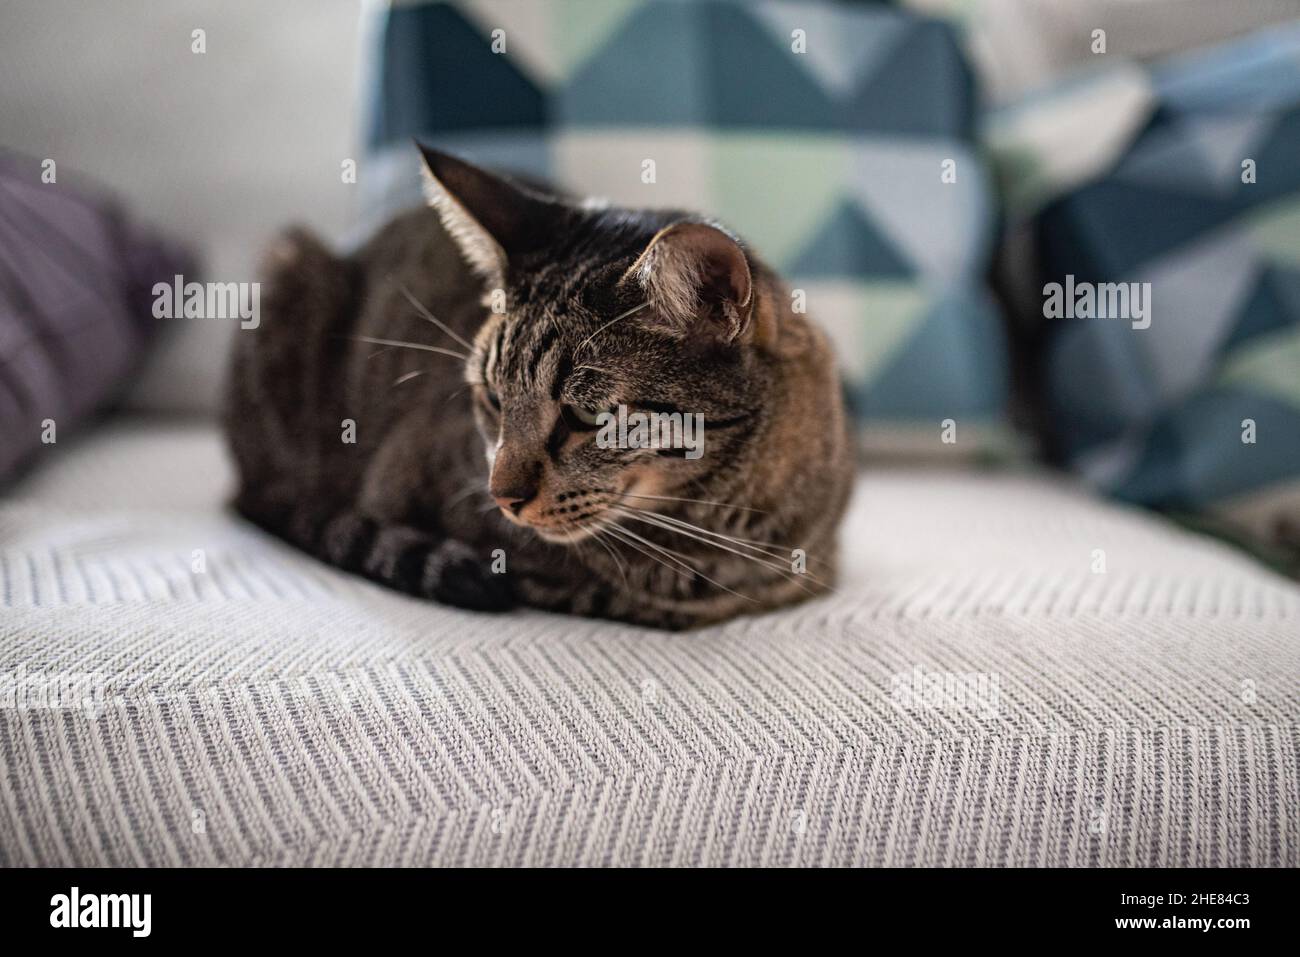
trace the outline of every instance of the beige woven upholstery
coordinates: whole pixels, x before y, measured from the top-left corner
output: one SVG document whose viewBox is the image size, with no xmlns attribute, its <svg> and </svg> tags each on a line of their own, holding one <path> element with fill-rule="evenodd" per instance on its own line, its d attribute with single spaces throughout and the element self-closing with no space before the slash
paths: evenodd
<svg viewBox="0 0 1300 957">
<path fill-rule="evenodd" d="M 212 428 L 124 423 L 46 453 L 51 460 L 0 501 L 0 667 L 9 697 L 0 712 L 0 864 L 486 864 L 1297 865 L 1300 861 L 1300 590 L 1219 544 L 1179 532 L 1152 517 L 1094 501 L 1049 477 L 882 471 L 861 478 L 846 531 L 847 574 L 836 596 L 815 604 L 694 634 L 672 635 L 544 614 L 474 615 L 402 597 L 336 573 L 274 543 L 221 510 L 230 469 Z M 87 676 L 66 710 L 47 692 L 57 679 Z"/>
</svg>

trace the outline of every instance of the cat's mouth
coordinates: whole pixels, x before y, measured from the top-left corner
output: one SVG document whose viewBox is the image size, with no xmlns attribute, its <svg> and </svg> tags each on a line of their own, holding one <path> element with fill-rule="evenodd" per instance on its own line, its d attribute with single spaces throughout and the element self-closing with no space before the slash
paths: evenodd
<svg viewBox="0 0 1300 957">
<path fill-rule="evenodd" d="M 611 509 L 619 503 L 620 495 L 606 489 L 562 492 L 546 505 L 531 508 L 526 506 L 516 515 L 503 509 L 502 513 L 508 520 L 532 531 L 545 541 L 560 544 L 572 544 L 595 536 L 603 526 L 616 519 Z"/>
<path fill-rule="evenodd" d="M 542 540 L 557 544 L 569 545 L 593 538 L 600 538 L 603 531 L 611 526 L 622 526 L 625 518 L 655 511 L 654 506 L 665 490 L 653 472 L 630 468 L 607 485 L 571 488 L 556 492 L 547 491 L 517 510 L 502 508 L 501 513 L 508 521 L 532 531 Z"/>
<path fill-rule="evenodd" d="M 608 507 L 603 506 L 576 519 L 560 521 L 549 520 L 531 520 L 527 517 L 507 516 L 516 524 L 528 529 L 545 541 L 557 544 L 571 545 L 597 535 L 600 529 L 615 520 Z"/>
</svg>

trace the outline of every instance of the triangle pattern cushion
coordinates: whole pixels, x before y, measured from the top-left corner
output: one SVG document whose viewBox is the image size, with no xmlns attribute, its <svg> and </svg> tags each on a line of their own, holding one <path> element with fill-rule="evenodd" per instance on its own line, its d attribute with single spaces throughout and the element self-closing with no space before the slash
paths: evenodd
<svg viewBox="0 0 1300 957">
<path fill-rule="evenodd" d="M 551 0 L 520 3 L 515 0 L 461 0 L 457 8 L 475 27 L 479 34 L 502 46 L 492 48 L 495 55 L 508 55 L 517 68 L 544 90 L 552 87 L 559 73 L 556 50 L 548 24 L 554 19 Z"/>
<path fill-rule="evenodd" d="M 942 286 L 982 282 L 989 259 L 994 227 L 992 188 L 979 157 L 960 143 L 902 137 L 875 137 L 854 139 L 851 151 L 851 167 L 843 188 L 918 271 Z M 947 161 L 952 162 L 957 182 L 945 182 L 942 178 Z"/>
<path fill-rule="evenodd" d="M 1064 425 L 1054 437 L 1067 455 L 1074 456 L 1120 437 L 1133 423 L 1147 421 L 1162 408 L 1161 397 L 1150 369 L 1150 360 L 1142 350 L 1135 347 L 1134 331 L 1126 324 L 1087 319 L 1051 320 L 1060 324 L 1049 341 L 1044 370 L 1049 419 Z"/>
<path fill-rule="evenodd" d="M 1274 29 L 1153 70 L 1153 87 L 1161 102 L 1126 157 L 1043 212 L 1035 225 L 1042 254 L 1039 281 L 1059 281 L 1067 274 L 1088 282 L 1150 281 L 1151 328 L 1133 331 L 1127 323 L 1085 319 L 1047 325 L 1045 386 L 1058 445 L 1068 463 L 1122 498 L 1166 509 L 1222 511 L 1232 503 L 1300 481 L 1300 162 L 1300 31 L 1299 27 Z M 1254 161 L 1255 181 L 1242 177 L 1245 160 Z M 1271 524 L 1266 515 L 1243 535 Z"/>
<path fill-rule="evenodd" d="M 844 201 L 795 258 L 790 268 L 792 274 L 819 278 L 832 277 L 880 277 L 905 278 L 913 275 L 914 270 L 904 256 L 895 249 L 886 235 L 873 225 L 863 210 L 851 201 Z"/>
<path fill-rule="evenodd" d="M 1243 138 L 1242 125 L 1217 117 L 1199 122 L 1185 116 L 1166 116 L 1153 122 L 1112 177 L 1089 184 L 1047 209 L 1040 222 L 1048 253 L 1054 257 L 1058 238 L 1068 237 L 1065 256 L 1074 256 L 1080 243 L 1092 274 L 1080 278 L 1106 277 L 1134 269 L 1147 260 L 1171 250 L 1190 237 L 1229 222 L 1241 214 L 1295 194 L 1300 186 L 1300 106 L 1278 117 L 1258 119 L 1254 127 L 1256 156 L 1257 181 L 1242 183 L 1238 159 L 1235 174 L 1224 178 L 1221 168 L 1225 150 Z M 1229 141 L 1210 147 L 1207 141 L 1217 133 Z M 1161 180 L 1157 170 L 1162 163 L 1172 170 Z"/>
<path fill-rule="evenodd" d="M 594 4 L 587 0 L 552 0 L 554 7 L 554 21 L 552 25 L 552 37 L 556 47 L 559 79 L 566 80 L 583 64 L 602 49 L 610 37 L 635 10 L 641 0 L 607 0 Z"/>
<path fill-rule="evenodd" d="M 865 280 L 819 280 L 808 277 L 794 276 L 791 281 L 806 294 L 807 310 L 828 334 L 840 359 L 841 371 L 851 391 L 859 390 L 873 380 L 893 359 L 897 351 L 912 335 L 931 310 L 934 299 L 934 293 L 918 282 L 883 279 Z"/>
<path fill-rule="evenodd" d="M 1268 278 L 1281 305 L 1294 320 L 1300 319 L 1300 264 L 1293 266 L 1275 266 L 1269 269 Z"/>
<path fill-rule="evenodd" d="M 1149 323 L 1146 328 L 1133 328 L 1133 321 L 1117 320 L 1132 348 L 1145 354 L 1155 393 L 1162 405 L 1193 392 L 1217 363 L 1225 340 L 1229 339 L 1241 309 L 1260 275 L 1259 257 L 1247 231 L 1231 224 L 1204 235 L 1194 235 L 1188 242 L 1147 265 L 1135 275 L 1123 278 L 1150 283 L 1145 310 Z"/>
<path fill-rule="evenodd" d="M 916 20 L 908 24 L 906 33 L 892 48 L 888 56 L 861 81 L 855 95 L 842 109 L 841 124 L 844 129 L 884 131 L 897 134 L 936 135 L 965 139 L 971 135 L 973 111 L 972 96 L 973 84 L 966 64 L 950 30 L 938 22 Z"/>
<path fill-rule="evenodd" d="M 372 148 L 434 131 L 451 132 L 485 128 L 537 127 L 545 123 L 547 110 L 543 93 L 508 57 L 493 53 L 488 39 L 479 33 L 459 11 L 445 3 L 392 8 L 382 34 L 375 109 L 369 126 L 368 141 Z"/>
<path fill-rule="evenodd" d="M 1259 393 L 1268 394 L 1300 410 L 1300 326 L 1293 325 L 1287 329 L 1254 338 L 1227 356 L 1215 379 L 1215 385 L 1246 388 Z M 1300 436 L 1294 436 L 1290 444 L 1294 445 Z"/>
<path fill-rule="evenodd" d="M 997 417 L 1005 407 L 1007 372 L 1000 320 L 991 304 L 971 296 L 954 292 L 939 299 L 910 338 L 898 347 L 892 360 L 863 388 L 857 391 L 855 402 L 867 419 L 932 420 L 937 430 L 942 419 L 966 416 L 977 420 Z"/>
<path fill-rule="evenodd" d="M 1266 267 L 1260 274 L 1256 284 L 1238 316 L 1230 335 L 1223 345 L 1223 353 L 1229 353 L 1256 337 L 1281 330 L 1289 326 L 1300 325 L 1300 299 L 1292 297 L 1300 293 L 1300 270 L 1286 270 L 1276 267 Z"/>
<path fill-rule="evenodd" d="M 1144 138 L 1141 149 L 1134 150 L 1122 159 L 1113 175 L 1116 179 L 1143 187 L 1154 187 L 1160 189 L 1174 188 L 1193 194 L 1212 194 L 1222 191 L 1215 188 L 1209 164 L 1198 144 L 1186 136 L 1175 126 L 1171 124 L 1154 131 Z"/>
<path fill-rule="evenodd" d="M 1247 216 L 1246 223 L 1264 261 L 1300 267 L 1300 193 L 1251 211 Z"/>
<path fill-rule="evenodd" d="M 776 46 L 768 32 L 741 6 L 724 0 L 700 0 L 691 4 L 648 4 L 625 21 L 606 41 L 604 48 L 574 73 L 559 94 L 563 119 L 574 124 L 626 125 L 632 117 L 637 124 L 707 124 L 720 129 L 751 127 L 790 129 L 831 127 L 834 106 L 790 49 Z M 655 83 L 645 83 L 646 76 L 655 76 Z"/>
<path fill-rule="evenodd" d="M 804 57 L 793 52 L 789 44 L 779 46 L 743 5 L 717 0 L 698 0 L 705 10 L 709 27 L 702 39 L 706 51 L 703 58 L 710 68 L 709 82 L 712 101 L 710 120 L 714 126 L 724 129 L 735 127 L 780 128 L 791 130 L 832 128 L 837 106 L 804 66 Z"/>
<path fill-rule="evenodd" d="M 1300 60 L 1295 56 L 1300 44 L 1300 22 L 1270 29 L 1203 51 L 1199 51 L 1155 66 L 1152 71 L 1158 91 L 1171 110 L 1202 114 L 1239 112 L 1244 108 L 1275 113 L 1289 108 L 1300 99 Z"/>
<path fill-rule="evenodd" d="M 799 55 L 803 64 L 818 82 L 827 97 L 838 100 L 848 99 L 861 85 L 865 76 L 881 63 L 909 30 L 908 21 L 889 12 L 866 9 L 850 10 L 835 5 L 794 2 L 755 3 L 749 8 L 756 20 L 767 28 L 775 44 L 784 47 L 792 47 L 795 30 L 802 31 L 806 50 Z"/>
<path fill-rule="evenodd" d="M 1145 453 L 1132 471 L 1113 490 L 1121 498 L 1143 504 L 1183 508 L 1197 508 L 1296 476 L 1295 436 L 1300 435 L 1300 409 L 1272 396 L 1236 388 L 1216 388 L 1203 391 L 1159 420 L 1152 429 L 1146 443 Z M 1255 443 L 1242 442 L 1243 421 L 1249 419 L 1255 423 Z"/>
<path fill-rule="evenodd" d="M 597 52 L 583 62 L 556 92 L 556 119 L 567 125 L 679 127 L 708 124 L 712 112 L 710 74 L 703 48 L 708 21 L 705 9 L 695 4 L 644 4 L 619 24 Z"/>
<path fill-rule="evenodd" d="M 832 290 L 827 305 L 848 374 L 883 414 L 910 421 L 932 417 L 935 395 L 909 378 L 922 368 L 936 369 L 947 410 L 984 409 L 1007 392 L 1005 338 L 981 290 L 995 227 L 990 181 L 972 138 L 972 83 L 951 28 L 894 7 L 805 0 L 624 0 L 598 5 L 572 0 L 538 0 L 525 11 L 504 0 L 396 4 L 384 16 L 374 67 L 373 160 L 393 156 L 402 137 L 416 133 L 507 169 L 549 168 L 563 186 L 635 205 L 691 208 L 730 224 L 785 276 L 813 292 Z M 370 176 L 412 175 L 409 165 L 371 162 Z M 506 53 L 493 53 L 489 36 L 496 26 L 506 31 Z M 941 183 L 941 162 L 957 163 L 957 183 Z M 370 195 L 410 195 L 405 190 L 366 184 Z M 654 183 L 640 178 L 646 158 L 657 162 Z M 806 52 L 791 49 L 794 29 L 805 30 Z"/>
<path fill-rule="evenodd" d="M 1184 135 L 1195 143 L 1206 161 L 1216 183 L 1223 183 L 1234 188 L 1241 184 L 1241 162 L 1243 158 L 1254 156 L 1275 120 L 1268 113 L 1190 118 Z"/>
<path fill-rule="evenodd" d="M 712 188 L 712 201 L 704 206 L 747 239 L 774 267 L 784 271 L 806 243 L 834 213 L 843 196 L 846 179 L 851 175 L 849 149 L 841 137 L 807 132 L 774 135 L 760 131 L 700 132 L 699 136 L 709 145 L 710 167 L 700 178 L 707 178 Z"/>
<path fill-rule="evenodd" d="M 1044 249 L 1046 274 L 1058 278 L 1068 273 L 1089 281 L 1108 281 L 1133 272 L 1149 260 L 1166 253 L 1193 236 L 1229 221 L 1235 206 L 1230 200 L 1108 179 L 1088 186 L 1047 208 L 1038 224 Z"/>
<path fill-rule="evenodd" d="M 1256 205 L 1279 200 L 1292 195 L 1300 188 L 1300 163 L 1295 160 L 1300 154 L 1300 101 L 1294 107 L 1274 119 L 1272 129 L 1260 145 L 1255 157 L 1260 174 L 1256 182 L 1243 187 L 1238 193 L 1244 201 Z"/>
</svg>

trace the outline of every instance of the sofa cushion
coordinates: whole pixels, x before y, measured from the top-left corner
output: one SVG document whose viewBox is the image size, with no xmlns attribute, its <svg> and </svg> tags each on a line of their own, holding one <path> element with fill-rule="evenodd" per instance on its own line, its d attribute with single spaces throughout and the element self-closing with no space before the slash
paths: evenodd
<svg viewBox="0 0 1300 957">
<path fill-rule="evenodd" d="M 151 290 L 155 280 L 169 280 L 189 262 L 186 256 L 137 228 L 109 203 L 64 185 L 54 161 L 0 153 L 0 484 L 10 477 L 25 460 L 42 448 L 51 451 L 84 420 L 120 392 L 143 357 L 156 326 L 151 309 Z"/>
<path fill-rule="evenodd" d="M 693 3 L 642 1 L 595 7 L 558 2 L 505 4 L 472 2 L 401 4 L 382 10 L 376 27 L 368 128 L 372 155 L 362 184 L 374 219 L 420 199 L 413 135 L 484 163 L 554 180 L 577 192 L 629 205 L 685 208 L 722 219 L 742 236 L 798 290 L 799 304 L 828 328 L 838 346 L 851 400 L 869 449 L 939 455 L 1008 450 L 1012 444 L 1004 416 L 1007 393 L 1006 349 L 1000 314 L 982 284 L 994 231 L 994 204 L 984 164 L 972 144 L 973 86 L 949 26 L 894 9 L 864 5 L 704 0 Z M 946 419 L 953 419 L 955 442 L 942 441 Z"/>
<path fill-rule="evenodd" d="M 537 612 L 479 615 L 409 598 L 339 573 L 279 544 L 222 509 L 232 476 L 215 428 L 125 422 L 95 432 L 25 480 L 0 510 L 0 864 L 850 865 L 1293 866 L 1300 864 L 1299 588 L 1226 547 L 1044 476 L 877 470 L 860 478 L 844 532 L 844 575 L 834 595 L 803 606 L 681 635 Z"/>
<path fill-rule="evenodd" d="M 1231 533 L 1253 535 L 1257 546 L 1300 568 L 1300 163 L 1300 26 L 1291 26 L 1166 63 L 1146 73 L 1149 95 L 1140 108 L 1141 124 L 1111 162 L 1046 206 L 1036 221 L 1043 289 L 1147 283 L 1150 316 L 1145 319 L 1071 317 L 1046 319 L 1047 345 L 1043 372 L 1052 438 L 1064 459 L 1096 485 L 1122 498 L 1221 525 Z"/>
</svg>

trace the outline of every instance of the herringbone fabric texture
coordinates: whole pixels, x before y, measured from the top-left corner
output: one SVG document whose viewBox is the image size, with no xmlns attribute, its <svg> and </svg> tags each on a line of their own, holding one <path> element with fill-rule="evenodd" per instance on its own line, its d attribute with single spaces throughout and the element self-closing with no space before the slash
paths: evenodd
<svg viewBox="0 0 1300 957">
<path fill-rule="evenodd" d="M 218 509 L 229 472 L 212 430 L 116 426 L 63 450 L 0 505 L 0 669 L 7 677 L 0 717 L 0 864 L 875 865 L 1295 865 L 1300 863 L 1300 589 L 1221 546 L 1035 476 L 870 472 L 860 482 L 846 531 L 846 577 L 835 596 L 799 609 L 681 636 L 537 613 L 482 617 L 408 599 L 347 578 L 277 545 Z M 97 676 L 87 708 L 20 707 L 21 694 L 73 673 Z M 952 694 L 909 693 L 947 679 Z"/>
</svg>

